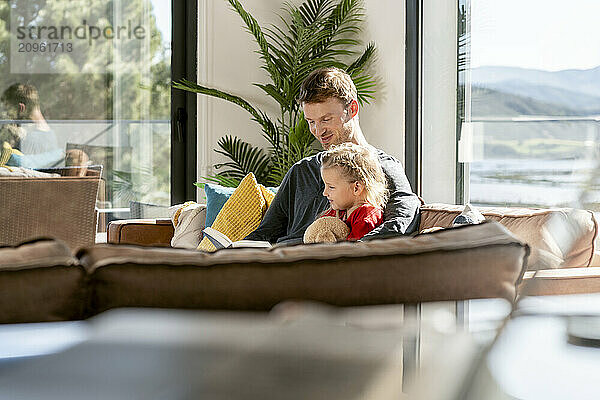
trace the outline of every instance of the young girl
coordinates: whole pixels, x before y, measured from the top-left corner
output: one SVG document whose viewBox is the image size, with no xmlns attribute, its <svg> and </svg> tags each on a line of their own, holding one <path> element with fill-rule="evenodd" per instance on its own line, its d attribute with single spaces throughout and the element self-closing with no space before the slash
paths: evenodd
<svg viewBox="0 0 600 400">
<path fill-rule="evenodd" d="M 386 203 L 388 192 L 386 186 L 386 179 L 377 157 L 372 151 L 365 147 L 350 143 L 346 143 L 331 148 L 323 153 L 321 169 L 321 175 L 325 185 L 323 195 L 328 198 L 331 207 L 320 216 L 336 216 L 344 221 L 350 230 L 347 240 L 357 240 L 361 238 L 383 222 L 383 208 Z"/>
</svg>

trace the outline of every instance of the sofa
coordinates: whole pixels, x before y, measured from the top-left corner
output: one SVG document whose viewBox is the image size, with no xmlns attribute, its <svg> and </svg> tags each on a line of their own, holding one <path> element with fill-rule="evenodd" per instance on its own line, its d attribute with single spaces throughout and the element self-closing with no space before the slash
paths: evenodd
<svg viewBox="0 0 600 400">
<path fill-rule="evenodd" d="M 412 236 L 401 236 L 356 243 L 314 244 L 274 247 L 270 249 L 223 249 L 213 253 L 169 247 L 175 229 L 169 220 L 133 220 L 110 223 L 107 243 L 84 247 L 75 253 L 63 242 L 53 239 L 39 239 L 0 249 L 0 323 L 36 322 L 84 319 L 113 308 L 132 307 L 266 311 L 285 300 L 313 300 L 339 306 L 353 306 L 391 304 L 412 304 L 431 301 L 458 301 L 480 298 L 503 298 L 512 302 L 522 295 L 594 292 L 600 290 L 600 274 L 594 249 L 598 228 L 593 214 L 585 211 L 516 209 L 482 209 L 486 223 L 452 228 L 448 226 L 463 207 L 438 204 L 422 206 L 420 231 L 430 228 L 447 228 Z M 550 217 L 576 221 L 577 240 L 558 258 L 552 236 L 543 231 Z"/>
<path fill-rule="evenodd" d="M 63 242 L 53 239 L 38 239 L 15 246 L 0 248 L 0 323 L 36 322 L 84 319 L 109 309 L 123 307 L 155 307 L 166 308 L 265 311 L 286 300 L 311 300 L 338 306 L 353 306 L 391 304 L 412 304 L 428 301 L 463 300 L 477 298 L 502 298 L 514 302 L 526 267 L 530 249 L 498 222 L 487 223 L 451 229 L 414 237 L 397 237 L 361 243 L 312 244 L 262 249 L 224 249 L 211 253 L 193 250 L 118 244 L 99 244 L 83 248 L 75 254 Z"/>
<path fill-rule="evenodd" d="M 585 210 L 516 208 L 512 207 L 480 207 L 479 209 L 487 220 L 498 222 L 508 229 L 517 239 L 529 245 L 530 251 L 527 270 L 524 274 L 519 291 L 520 295 L 550 295 L 600 292 L 600 253 L 596 252 L 595 244 L 598 234 L 598 223 L 593 213 Z M 170 247 L 174 232 L 173 224 L 169 218 L 112 221 L 107 232 L 107 243 L 157 247 Z M 463 210 L 463 206 L 436 203 L 422 205 L 419 232 L 438 227 L 447 228 L 451 226 L 453 221 Z M 556 230 L 566 229 L 575 229 L 576 239 L 568 249 L 560 249 L 561 238 L 553 238 L 557 232 L 549 232 L 547 225 L 551 219 L 558 223 Z"/>
</svg>

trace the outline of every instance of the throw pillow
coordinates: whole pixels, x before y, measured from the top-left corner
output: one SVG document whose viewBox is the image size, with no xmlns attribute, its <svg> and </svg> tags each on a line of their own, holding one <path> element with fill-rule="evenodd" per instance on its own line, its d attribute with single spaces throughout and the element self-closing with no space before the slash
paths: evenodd
<svg viewBox="0 0 600 400">
<path fill-rule="evenodd" d="M 206 216 L 206 205 L 190 201 L 183 204 L 174 205 L 169 208 L 169 215 L 174 227 L 174 234 L 170 245 L 175 248 L 181 248 L 196 249 L 198 246 L 202 237 L 202 230 L 204 229 Z"/>
<path fill-rule="evenodd" d="M 209 227 L 213 224 L 218 214 L 235 190 L 235 188 L 225 187 L 215 184 L 206 183 L 204 187 L 206 198 L 206 226 Z"/>
<path fill-rule="evenodd" d="M 226 202 L 212 225 L 213 228 L 224 234 L 232 241 L 237 241 L 242 239 L 258 227 L 267 209 L 267 201 L 260 186 L 256 181 L 254 175 L 250 172 L 241 182 Z M 217 250 L 207 237 L 203 239 L 198 247 L 199 250 L 210 251 Z"/>
<path fill-rule="evenodd" d="M 452 225 L 454 227 L 464 225 L 479 224 L 485 221 L 485 217 L 474 207 L 470 204 L 466 204 L 461 214 L 460 214 L 453 220 Z"/>
<path fill-rule="evenodd" d="M 234 192 L 235 188 L 221 186 L 217 184 L 206 183 L 204 186 L 206 197 L 206 226 L 211 227 L 224 205 Z M 267 207 L 270 206 L 272 199 L 277 192 L 278 187 L 264 187 L 263 185 L 259 185 L 264 196 L 267 201 Z"/>
<path fill-rule="evenodd" d="M 20 156 L 24 155 L 18 150 L 13 148 L 8 142 L 4 142 L 0 151 L 0 166 L 3 166 L 7 164 L 9 160 L 13 155 L 14 154 Z"/>
</svg>

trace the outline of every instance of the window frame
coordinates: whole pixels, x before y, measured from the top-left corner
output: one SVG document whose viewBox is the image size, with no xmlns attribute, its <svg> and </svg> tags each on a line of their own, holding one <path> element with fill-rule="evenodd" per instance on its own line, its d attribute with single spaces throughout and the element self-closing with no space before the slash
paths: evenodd
<svg viewBox="0 0 600 400">
<path fill-rule="evenodd" d="M 196 200 L 196 188 L 194 184 L 196 180 L 197 150 L 197 94 L 185 91 L 171 89 L 171 203 L 176 204 Z M 183 78 L 197 83 L 198 71 L 198 2 L 194 0 L 172 0 L 172 32 L 171 73 L 172 83 Z"/>
</svg>

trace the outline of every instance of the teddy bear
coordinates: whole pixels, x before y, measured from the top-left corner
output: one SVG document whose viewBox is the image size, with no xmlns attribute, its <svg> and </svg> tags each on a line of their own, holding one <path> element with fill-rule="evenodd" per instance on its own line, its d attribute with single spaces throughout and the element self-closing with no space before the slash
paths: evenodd
<svg viewBox="0 0 600 400">
<path fill-rule="evenodd" d="M 306 230 L 303 239 L 305 243 L 333 243 L 339 241 L 344 240 L 348 237 L 350 230 L 346 223 L 337 217 L 329 216 L 323 216 L 325 217 L 317 218 Z"/>
</svg>

